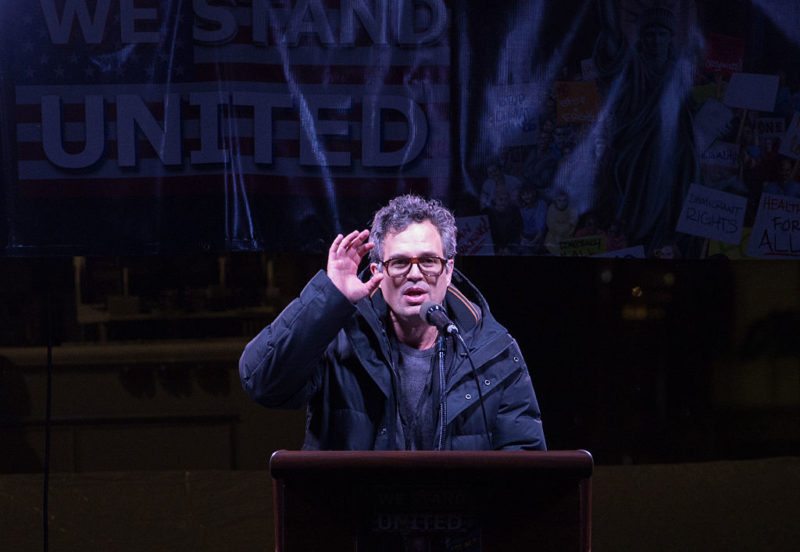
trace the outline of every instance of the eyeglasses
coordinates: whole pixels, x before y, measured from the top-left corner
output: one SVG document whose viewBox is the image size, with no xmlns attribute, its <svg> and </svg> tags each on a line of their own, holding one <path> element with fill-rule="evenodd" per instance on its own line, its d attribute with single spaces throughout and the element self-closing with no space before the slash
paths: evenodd
<svg viewBox="0 0 800 552">
<path fill-rule="evenodd" d="M 425 276 L 432 277 L 436 277 L 442 274 L 447 263 L 446 259 L 435 256 L 425 256 L 427 257 L 411 258 L 401 257 L 390 259 L 381 263 L 386 269 L 388 276 L 393 277 L 404 277 L 409 273 L 413 264 L 417 264 L 420 272 Z"/>
</svg>

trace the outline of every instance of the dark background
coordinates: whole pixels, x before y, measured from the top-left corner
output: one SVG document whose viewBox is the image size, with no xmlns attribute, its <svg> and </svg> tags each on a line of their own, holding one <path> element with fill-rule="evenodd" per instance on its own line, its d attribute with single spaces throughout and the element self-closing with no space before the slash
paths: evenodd
<svg viewBox="0 0 800 552">
<path fill-rule="evenodd" d="M 268 410 L 250 402 L 240 389 L 236 362 L 242 347 L 290 301 L 326 259 L 321 256 L 240 253 L 219 255 L 28 259 L 2 259 L 0 314 L 0 407 L 4 471 L 35 472 L 43 469 L 46 392 L 46 344 L 53 340 L 52 414 L 54 422 L 51 459 L 54 470 L 79 471 L 126 469 L 265 468 L 267 455 L 277 448 L 300 447 L 305 413 Z M 800 440 L 800 401 L 798 335 L 800 328 L 800 266 L 791 262 L 649 261 L 507 257 L 460 257 L 456 264 L 480 287 L 495 314 L 519 342 L 531 370 L 551 449 L 588 449 L 600 464 L 660 463 L 768 457 L 796 454 Z"/>
</svg>

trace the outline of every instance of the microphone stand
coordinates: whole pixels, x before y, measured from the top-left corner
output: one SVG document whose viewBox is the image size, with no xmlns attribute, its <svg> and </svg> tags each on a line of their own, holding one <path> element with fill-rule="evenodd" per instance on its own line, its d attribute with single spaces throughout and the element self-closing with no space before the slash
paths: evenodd
<svg viewBox="0 0 800 552">
<path fill-rule="evenodd" d="M 474 363 L 472 359 L 468 348 L 460 333 L 456 330 L 449 333 L 457 338 L 458 342 L 460 342 L 470 365 L 472 374 L 476 384 L 482 415 L 484 425 L 485 435 L 488 445 L 488 450 L 493 450 L 492 442 L 489 428 L 488 419 L 486 414 L 482 390 Z"/>
<path fill-rule="evenodd" d="M 444 392 L 443 359 L 444 353 L 442 336 L 446 335 L 455 336 L 461 344 L 470 365 L 472 374 L 476 384 L 483 419 L 485 434 L 489 450 L 493 449 L 492 443 L 482 390 L 474 363 L 471 357 L 468 347 L 460 334 L 459 328 L 448 318 L 442 306 L 432 301 L 426 301 L 420 307 L 420 316 L 426 323 L 439 329 L 439 359 L 441 396 L 440 415 L 444 414 L 445 399 Z M 443 446 L 443 433 L 445 420 L 443 417 L 440 427 L 440 438 L 439 447 Z M 454 351 L 457 352 L 458 345 L 454 345 Z"/>
</svg>

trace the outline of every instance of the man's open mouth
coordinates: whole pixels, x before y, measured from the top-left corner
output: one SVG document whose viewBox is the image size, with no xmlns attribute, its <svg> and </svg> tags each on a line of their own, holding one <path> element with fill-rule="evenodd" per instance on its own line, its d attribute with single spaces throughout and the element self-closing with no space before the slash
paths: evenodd
<svg viewBox="0 0 800 552">
<path fill-rule="evenodd" d="M 422 302 L 427 295 L 427 291 L 423 289 L 419 288 L 409 288 L 403 292 L 403 296 L 409 301 L 416 303 L 417 302 Z"/>
</svg>

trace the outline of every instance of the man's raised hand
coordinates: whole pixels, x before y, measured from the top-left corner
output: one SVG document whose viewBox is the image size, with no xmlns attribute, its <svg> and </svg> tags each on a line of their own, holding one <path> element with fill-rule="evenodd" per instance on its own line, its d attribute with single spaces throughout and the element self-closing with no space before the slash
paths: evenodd
<svg viewBox="0 0 800 552">
<path fill-rule="evenodd" d="M 366 242 L 369 235 L 368 230 L 350 232 L 346 237 L 340 234 L 335 238 L 330 248 L 327 265 L 327 275 L 338 289 L 354 304 L 371 293 L 377 288 L 384 275 L 383 272 L 377 272 L 366 282 L 362 282 L 358 277 L 358 267 L 363 257 L 374 247 L 373 243 Z"/>
</svg>

